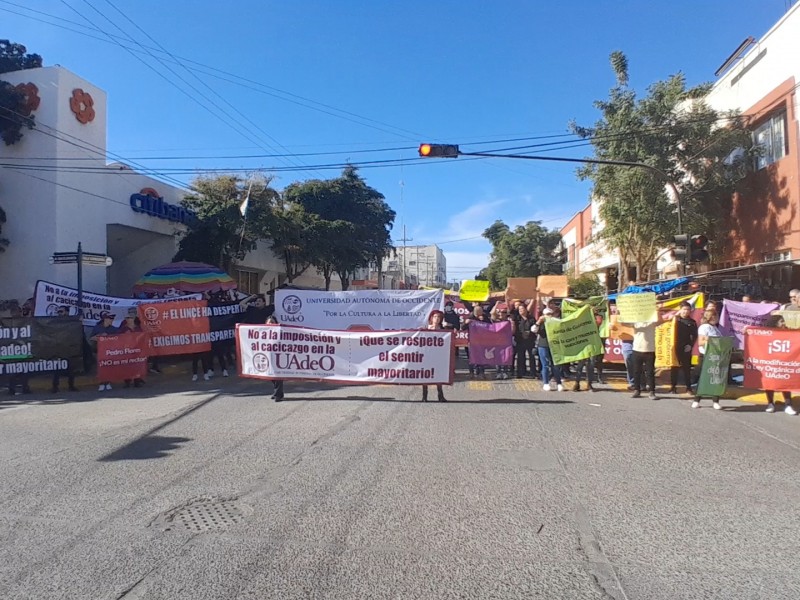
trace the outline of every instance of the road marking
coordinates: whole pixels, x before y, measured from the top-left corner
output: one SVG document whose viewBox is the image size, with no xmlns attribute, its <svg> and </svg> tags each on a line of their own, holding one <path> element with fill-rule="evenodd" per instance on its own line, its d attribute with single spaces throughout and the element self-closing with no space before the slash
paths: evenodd
<svg viewBox="0 0 800 600">
<path fill-rule="evenodd" d="M 531 381 L 518 380 L 514 382 L 515 388 L 519 391 L 525 391 L 530 392 L 537 391 L 541 391 L 542 389 L 541 385 L 537 382 Z"/>
<path fill-rule="evenodd" d="M 491 382 L 477 381 L 470 381 L 467 386 L 469 390 L 478 391 L 489 391 L 493 389 L 493 386 Z"/>
</svg>

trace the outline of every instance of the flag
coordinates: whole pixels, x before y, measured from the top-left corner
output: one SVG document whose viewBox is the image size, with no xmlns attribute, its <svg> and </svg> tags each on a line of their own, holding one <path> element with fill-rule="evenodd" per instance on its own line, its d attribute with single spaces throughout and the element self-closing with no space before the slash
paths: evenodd
<svg viewBox="0 0 800 600">
<path fill-rule="evenodd" d="M 240 212 L 245 219 L 249 203 L 250 195 L 252 187 L 252 182 L 251 182 L 244 200 L 240 206 Z"/>
</svg>

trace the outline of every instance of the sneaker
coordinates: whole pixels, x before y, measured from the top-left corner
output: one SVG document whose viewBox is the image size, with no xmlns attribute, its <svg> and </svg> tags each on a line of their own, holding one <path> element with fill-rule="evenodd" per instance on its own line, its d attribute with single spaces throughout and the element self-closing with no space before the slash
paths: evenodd
<svg viewBox="0 0 800 600">
<path fill-rule="evenodd" d="M 634 392 L 631 397 L 634 398 L 640 398 L 641 396 L 641 392 L 637 390 L 637 391 Z"/>
<path fill-rule="evenodd" d="M 197 374 L 193 374 L 192 377 L 192 381 L 195 382 L 198 380 L 198 376 Z"/>
<path fill-rule="evenodd" d="M 204 380 L 207 381 L 209 381 L 210 380 L 212 376 L 207 373 L 204 376 Z"/>
<path fill-rule="evenodd" d="M 696 400 L 692 402 L 691 407 L 691 408 L 696 409 L 700 407 L 700 402 L 697 400 Z"/>
<path fill-rule="evenodd" d="M 105 389 L 108 391 L 112 390 L 112 388 L 111 384 L 106 384 Z"/>
<path fill-rule="evenodd" d="M 502 375 L 502 379 L 507 380 L 510 378 L 508 373 L 503 373 Z"/>
<path fill-rule="evenodd" d="M 223 377 L 229 377 L 229 373 L 228 373 L 227 369 L 223 369 L 222 373 Z"/>
<path fill-rule="evenodd" d="M 551 387 L 549 383 L 543 385 L 543 391 L 549 392 L 550 390 L 551 392 Z"/>
<path fill-rule="evenodd" d="M 577 392 L 581 391 L 581 388 L 579 383 L 575 383 L 572 389 L 572 391 Z"/>
<path fill-rule="evenodd" d="M 105 391 L 106 387 L 105 384 L 100 384 L 98 388 L 98 391 L 103 392 L 101 391 Z"/>
<path fill-rule="evenodd" d="M 667 393 L 673 394 L 678 394 L 676 386 L 672 386 L 669 390 L 670 391 Z"/>
<path fill-rule="evenodd" d="M 495 380 L 499 380 L 502 379 L 502 375 L 501 373 L 497 373 L 495 377 Z"/>
<path fill-rule="evenodd" d="M 557 390 L 558 392 L 562 392 L 564 389 L 562 384 L 557 384 Z"/>
<path fill-rule="evenodd" d="M 793 416 L 798 414 L 796 410 L 790 405 L 787 405 L 784 410 L 785 413 Z"/>
<path fill-rule="evenodd" d="M 657 398 L 655 393 L 654 392 L 650 392 L 648 397 L 649 397 L 650 400 L 656 400 Z"/>
<path fill-rule="evenodd" d="M 208 380 L 214 376 L 215 374 L 213 370 L 209 369 L 206 374 L 206 380 Z"/>
<path fill-rule="evenodd" d="M 774 403 L 768 403 L 765 412 L 770 413 L 774 413 L 775 411 L 775 407 Z"/>
<path fill-rule="evenodd" d="M 713 403 L 713 408 L 716 410 L 721 410 L 722 408 L 722 407 L 716 399 Z"/>
</svg>

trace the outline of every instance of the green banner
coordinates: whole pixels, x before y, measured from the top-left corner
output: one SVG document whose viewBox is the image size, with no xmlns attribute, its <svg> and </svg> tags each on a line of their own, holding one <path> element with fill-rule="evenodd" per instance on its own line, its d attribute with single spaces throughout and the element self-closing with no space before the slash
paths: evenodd
<svg viewBox="0 0 800 600">
<path fill-rule="evenodd" d="M 605 296 L 593 296 L 583 300 L 577 300 L 565 299 L 562 301 L 561 308 L 562 315 L 566 317 L 572 314 L 580 308 L 584 306 L 590 306 L 594 313 L 602 317 L 602 321 L 599 327 L 599 334 L 601 338 L 609 338 L 609 312 L 608 301 Z"/>
<path fill-rule="evenodd" d="M 726 392 L 731 355 L 733 347 L 733 338 L 727 337 L 708 337 L 705 356 L 702 365 L 697 391 L 697 396 L 708 397 L 720 397 Z"/>
<path fill-rule="evenodd" d="M 599 335 L 591 306 L 585 306 L 572 313 L 569 317 L 562 319 L 548 318 L 545 323 L 549 347 L 555 364 L 564 364 L 604 354 L 604 348 Z"/>
</svg>

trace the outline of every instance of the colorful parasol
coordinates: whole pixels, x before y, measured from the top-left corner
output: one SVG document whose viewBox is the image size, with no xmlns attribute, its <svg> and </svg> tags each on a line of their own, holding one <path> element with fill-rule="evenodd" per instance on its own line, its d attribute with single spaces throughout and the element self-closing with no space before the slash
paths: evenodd
<svg viewBox="0 0 800 600">
<path fill-rule="evenodd" d="M 167 264 L 150 270 L 137 281 L 133 288 L 134 294 L 147 293 L 155 293 L 162 295 L 173 290 L 184 293 L 215 292 L 231 290 L 237 287 L 235 281 L 224 271 L 214 266 L 202 263 L 184 261 Z"/>
</svg>

